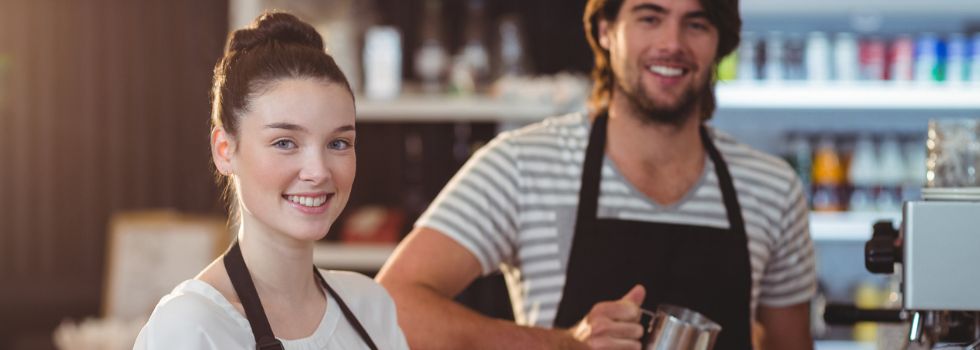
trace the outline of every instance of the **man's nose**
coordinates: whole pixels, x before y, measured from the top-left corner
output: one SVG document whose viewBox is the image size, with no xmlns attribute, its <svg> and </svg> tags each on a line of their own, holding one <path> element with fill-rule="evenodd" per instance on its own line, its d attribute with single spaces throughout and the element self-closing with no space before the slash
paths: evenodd
<svg viewBox="0 0 980 350">
<path fill-rule="evenodd" d="M 683 45 L 683 24 L 675 21 L 670 21 L 664 24 L 657 33 L 655 38 L 656 48 L 659 52 L 670 54 L 680 51 Z"/>
</svg>

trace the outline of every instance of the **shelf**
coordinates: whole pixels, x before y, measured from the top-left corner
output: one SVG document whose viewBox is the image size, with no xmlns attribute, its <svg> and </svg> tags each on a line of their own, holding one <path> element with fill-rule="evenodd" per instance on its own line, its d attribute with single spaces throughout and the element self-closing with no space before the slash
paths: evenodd
<svg viewBox="0 0 980 350">
<path fill-rule="evenodd" d="M 774 109 L 797 110 L 908 110 L 980 110 L 980 84 L 953 85 L 925 84 L 914 83 L 898 84 L 891 82 L 865 82 L 843 83 L 829 82 L 825 84 L 798 82 L 735 82 L 719 84 L 716 89 L 719 109 Z"/>
<path fill-rule="evenodd" d="M 837 213 L 815 212 L 811 212 L 810 217 L 810 233 L 814 241 L 865 241 L 871 238 L 873 224 L 880 220 L 892 220 L 894 225 L 898 225 L 901 220 L 901 213 L 897 212 L 841 212 Z"/>
<path fill-rule="evenodd" d="M 980 2 L 973 0 L 941 0 L 933 1 L 911 0 L 824 0 L 820 1 L 800 0 L 743 0 L 740 5 L 742 17 L 771 16 L 846 16 L 852 14 L 870 14 L 891 17 L 919 17 L 926 16 L 934 18 L 959 18 L 970 17 L 975 19 L 980 11 Z"/>
<path fill-rule="evenodd" d="M 916 83 L 898 84 L 890 82 L 862 82 L 844 83 L 830 82 L 823 84 L 787 81 L 783 82 L 739 82 L 721 83 L 716 87 L 719 111 L 750 110 L 782 110 L 803 111 L 868 110 L 973 111 L 980 112 L 980 84 L 922 84 Z M 544 102 L 500 100 L 489 97 L 460 97 L 409 95 L 390 100 L 371 100 L 359 96 L 357 104 L 357 117 L 359 121 L 378 122 L 507 122 L 527 123 L 538 121 L 544 118 L 569 112 L 570 108 L 557 106 Z"/>
<path fill-rule="evenodd" d="M 314 248 L 314 255 L 313 259 L 314 265 L 322 268 L 361 271 L 378 271 L 395 249 L 395 245 L 383 244 L 354 244 L 332 243 L 317 243 Z"/>
<path fill-rule="evenodd" d="M 532 122 L 562 113 L 560 108 L 548 103 L 523 100 L 519 101 L 502 100 L 489 97 L 457 97 L 437 95 L 405 95 L 392 100 L 372 100 L 362 96 L 357 97 L 357 119 L 363 121 L 404 122 Z"/>
</svg>

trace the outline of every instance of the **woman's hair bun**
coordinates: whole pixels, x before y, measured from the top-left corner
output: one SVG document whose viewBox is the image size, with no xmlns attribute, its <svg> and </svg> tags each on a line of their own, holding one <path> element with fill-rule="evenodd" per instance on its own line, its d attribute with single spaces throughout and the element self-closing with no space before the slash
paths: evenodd
<svg viewBox="0 0 980 350">
<path fill-rule="evenodd" d="M 229 43 L 229 51 L 245 51 L 254 47 L 274 42 L 284 44 L 295 44 L 309 47 L 324 51 L 324 44 L 322 38 L 313 27 L 290 14 L 282 12 L 267 12 L 256 19 L 248 28 L 235 31 Z"/>
</svg>

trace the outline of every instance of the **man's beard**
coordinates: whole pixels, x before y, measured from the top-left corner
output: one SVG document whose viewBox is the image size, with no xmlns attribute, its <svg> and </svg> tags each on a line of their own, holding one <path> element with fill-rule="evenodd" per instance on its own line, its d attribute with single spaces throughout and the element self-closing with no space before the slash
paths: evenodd
<svg viewBox="0 0 980 350">
<path fill-rule="evenodd" d="M 681 125 L 691 117 L 694 110 L 706 98 L 714 98 L 713 84 L 711 84 L 712 75 L 706 75 L 704 80 L 699 84 L 691 86 L 683 91 L 676 104 L 672 106 L 668 106 L 653 100 L 640 80 L 636 80 L 632 88 L 628 88 L 621 78 L 616 80 L 616 93 L 622 93 L 630 103 L 633 109 L 644 117 L 643 121 L 660 124 Z"/>
</svg>

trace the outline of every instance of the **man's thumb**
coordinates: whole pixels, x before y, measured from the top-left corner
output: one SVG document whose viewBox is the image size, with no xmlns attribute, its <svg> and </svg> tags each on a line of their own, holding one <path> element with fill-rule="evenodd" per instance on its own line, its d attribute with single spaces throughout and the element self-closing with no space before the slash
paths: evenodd
<svg viewBox="0 0 980 350">
<path fill-rule="evenodd" d="M 637 306 L 641 306 L 645 297 L 646 293 L 645 288 L 641 285 L 637 284 L 625 295 L 620 299 L 632 303 Z"/>
</svg>

